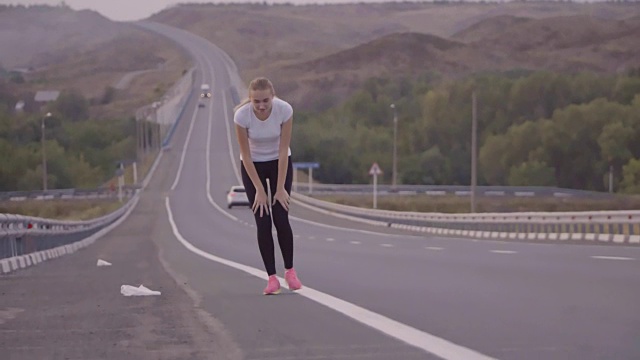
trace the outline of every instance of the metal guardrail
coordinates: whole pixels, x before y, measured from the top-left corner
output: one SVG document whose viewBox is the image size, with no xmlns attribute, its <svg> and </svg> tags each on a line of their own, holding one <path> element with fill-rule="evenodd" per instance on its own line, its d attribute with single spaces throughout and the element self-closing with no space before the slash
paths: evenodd
<svg viewBox="0 0 640 360">
<path fill-rule="evenodd" d="M 592 191 L 570 189 L 551 187 L 519 186 L 478 186 L 476 189 L 476 196 L 493 197 L 554 197 L 561 198 L 568 197 L 591 198 L 605 198 L 613 196 L 612 194 Z M 395 188 L 390 185 L 377 185 L 377 195 L 413 195 L 422 194 L 430 196 L 443 196 L 447 195 L 462 196 L 470 196 L 470 187 L 462 185 L 397 185 Z M 373 191 L 373 185 L 369 184 L 352 184 L 348 185 L 336 184 L 312 184 L 312 186 L 306 183 L 298 182 L 296 185 L 296 191 L 308 194 L 348 194 L 352 195 L 365 194 L 371 194 Z"/>
<path fill-rule="evenodd" d="M 408 212 L 368 209 L 327 202 L 294 192 L 292 196 L 302 204 L 322 209 L 337 216 L 347 217 L 377 225 L 403 229 L 445 236 L 468 237 L 493 239 L 538 240 L 605 242 L 640 245 L 640 210 L 625 211 L 556 212 L 485 213 L 465 214 L 455 214 Z"/>
<path fill-rule="evenodd" d="M 0 201 L 15 201 L 38 200 L 64 200 L 93 199 L 111 199 L 118 198 L 118 191 L 106 188 L 100 188 L 96 189 L 57 189 L 42 191 L 43 190 L 29 191 L 18 191 L 0 192 Z M 128 198 L 133 197 L 140 186 L 136 185 L 126 185 L 122 187 L 123 193 L 123 197 Z"/>
<path fill-rule="evenodd" d="M 0 214 L 0 259 L 13 257 L 55 248 L 63 245 L 67 245 L 83 239 L 113 223 L 126 213 L 135 201 L 135 194 L 122 207 L 111 213 L 98 218 L 84 221 L 65 221 L 10 214 Z"/>
</svg>

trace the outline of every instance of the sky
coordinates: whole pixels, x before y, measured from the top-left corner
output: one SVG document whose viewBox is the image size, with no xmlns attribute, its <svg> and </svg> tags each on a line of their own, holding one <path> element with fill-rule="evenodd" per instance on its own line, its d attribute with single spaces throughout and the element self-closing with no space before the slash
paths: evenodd
<svg viewBox="0 0 640 360">
<path fill-rule="evenodd" d="M 127 21 L 144 19 L 166 8 L 179 3 L 226 3 L 257 2 L 263 0 L 65 0 L 64 2 L 74 10 L 91 9 L 114 21 Z M 308 0 L 267 0 L 268 3 L 290 3 L 294 4 L 317 3 L 334 3 L 357 2 L 383 2 L 383 0 Z M 0 0 L 0 4 L 7 5 L 31 5 L 36 4 L 57 5 L 61 3 L 61 0 Z"/>
</svg>

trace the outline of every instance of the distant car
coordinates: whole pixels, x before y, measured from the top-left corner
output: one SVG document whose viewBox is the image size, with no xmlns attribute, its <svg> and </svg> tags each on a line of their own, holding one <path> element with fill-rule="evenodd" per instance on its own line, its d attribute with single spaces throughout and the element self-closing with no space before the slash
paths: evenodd
<svg viewBox="0 0 640 360">
<path fill-rule="evenodd" d="M 247 195 L 244 186 L 232 186 L 227 193 L 227 203 L 229 210 L 234 206 L 238 205 L 245 206 L 251 206 Z"/>
<path fill-rule="evenodd" d="M 201 98 L 211 98 L 212 96 L 211 92 L 210 91 L 210 86 L 207 84 L 202 84 L 201 87 Z"/>
</svg>

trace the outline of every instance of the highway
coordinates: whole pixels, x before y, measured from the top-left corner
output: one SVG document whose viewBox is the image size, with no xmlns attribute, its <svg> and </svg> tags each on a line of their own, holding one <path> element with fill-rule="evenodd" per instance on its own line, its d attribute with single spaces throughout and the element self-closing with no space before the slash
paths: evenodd
<svg viewBox="0 0 640 360">
<path fill-rule="evenodd" d="M 237 75 L 219 48 L 194 35 L 158 24 L 144 23 L 147 28 L 174 39 L 193 55 L 202 83 L 212 84 L 213 95 L 204 108 L 198 108 L 194 97 L 180 122 L 169 150 L 165 151 L 153 178 L 132 215 L 121 226 L 84 251 L 0 279 L 0 314 L 13 314 L 0 317 L 0 359 L 4 348 L 10 359 L 32 359 L 66 345 L 51 358 L 176 359 L 572 359 L 640 359 L 640 313 L 637 308 L 640 297 L 640 251 L 639 247 L 520 243 L 418 236 L 398 230 L 379 228 L 332 217 L 295 205 L 291 209 L 295 246 L 295 266 L 305 288 L 295 294 L 285 290 L 279 296 L 261 296 L 266 278 L 258 251 L 252 215 L 248 208 L 226 209 L 226 189 L 238 183 L 239 156 L 232 125 L 232 102 L 228 91 Z M 116 286 L 126 280 L 143 282 L 150 288 L 163 288 L 162 296 L 137 301 L 106 291 L 95 282 Z M 52 323 L 66 329 L 94 325 L 102 341 L 81 342 L 82 332 L 67 332 L 53 340 L 38 338 L 36 331 L 46 334 Z M 89 310 L 98 297 L 114 319 L 123 319 L 120 327 L 109 326 L 102 312 Z M 115 267 L 108 276 L 95 268 L 95 257 L 108 257 Z M 74 314 L 74 304 L 83 303 L 84 317 L 56 315 L 47 302 L 61 305 L 62 314 Z M 140 321 L 135 323 L 124 316 L 133 310 Z M 277 255 L 279 276 L 283 276 L 282 261 Z M 36 329 L 29 326 L 45 316 Z M 68 279 L 75 275 L 77 284 Z"/>
</svg>

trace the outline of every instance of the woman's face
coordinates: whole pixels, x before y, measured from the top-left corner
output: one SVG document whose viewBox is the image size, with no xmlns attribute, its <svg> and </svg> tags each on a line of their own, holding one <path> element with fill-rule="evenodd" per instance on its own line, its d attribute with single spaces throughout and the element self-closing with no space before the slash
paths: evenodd
<svg viewBox="0 0 640 360">
<path fill-rule="evenodd" d="M 267 90 L 252 90 L 250 93 L 250 98 L 254 111 L 259 118 L 264 119 L 269 116 L 272 108 L 272 102 L 273 96 L 270 90 L 266 89 Z"/>
</svg>

